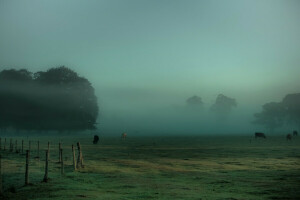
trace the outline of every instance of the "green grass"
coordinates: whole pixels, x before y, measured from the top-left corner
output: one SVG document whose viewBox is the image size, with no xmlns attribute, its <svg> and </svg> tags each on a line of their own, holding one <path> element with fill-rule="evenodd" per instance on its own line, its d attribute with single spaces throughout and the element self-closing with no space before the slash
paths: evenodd
<svg viewBox="0 0 300 200">
<path fill-rule="evenodd" d="M 61 199 L 248 199 L 258 200 L 263 199 L 300 199 L 299 185 L 300 181 L 300 138 L 296 138 L 292 141 L 286 141 L 284 137 L 270 137 L 266 140 L 256 140 L 250 137 L 240 137 L 236 136 L 226 137 L 130 137 L 124 142 L 118 137 L 112 137 L 100 138 L 100 142 L 97 146 L 92 144 L 92 136 L 87 137 L 65 137 L 61 138 L 53 137 L 39 137 L 41 145 L 40 160 L 33 158 L 37 155 L 35 142 L 38 138 L 32 138 L 32 147 L 30 165 L 30 186 L 24 186 L 25 156 L 20 154 L 12 153 L 2 150 L 2 172 L 4 191 L 3 199 L 28 199 L 32 200 Z M 76 144 L 77 140 L 81 142 L 85 167 L 74 172 L 72 168 L 72 158 L 71 145 Z M 51 142 L 49 173 L 50 179 L 48 183 L 42 183 L 44 172 L 45 152 L 47 141 Z M 58 140 L 62 141 L 64 151 L 65 175 L 60 175 L 60 164 L 58 164 Z M 20 145 L 22 138 L 17 138 Z M 26 138 L 25 143 L 27 148 L 28 142 Z"/>
</svg>

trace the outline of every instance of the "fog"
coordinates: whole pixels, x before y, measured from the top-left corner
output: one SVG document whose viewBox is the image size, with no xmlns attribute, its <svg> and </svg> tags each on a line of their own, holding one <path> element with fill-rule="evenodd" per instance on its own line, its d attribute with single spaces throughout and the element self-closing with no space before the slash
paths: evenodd
<svg viewBox="0 0 300 200">
<path fill-rule="evenodd" d="M 299 24 L 300 14 L 300 1 L 262 1 L 258 0 L 250 1 L 231 0 L 227 1 L 171 1 L 109 0 L 105 1 L 97 0 L 84 1 L 78 0 L 30 0 L 26 1 L 8 0 L 0 0 L 0 70 L 13 68 L 20 69 L 24 68 L 35 72 L 58 66 L 65 65 L 90 81 L 95 89 L 99 104 L 98 133 L 105 135 L 120 135 L 124 130 L 130 135 L 203 135 L 226 134 L 252 134 L 256 131 L 267 131 L 264 127 L 251 124 L 254 113 L 260 112 L 263 104 L 274 101 L 279 103 L 286 94 L 299 92 L 300 56 L 300 28 Z M 229 114 L 222 119 L 210 109 L 220 93 L 236 100 L 237 106 L 232 108 Z M 200 108 L 189 108 L 185 100 L 195 95 L 201 97 L 204 105 Z M 275 132 L 280 133 L 289 131 L 294 127 L 286 126 Z"/>
</svg>

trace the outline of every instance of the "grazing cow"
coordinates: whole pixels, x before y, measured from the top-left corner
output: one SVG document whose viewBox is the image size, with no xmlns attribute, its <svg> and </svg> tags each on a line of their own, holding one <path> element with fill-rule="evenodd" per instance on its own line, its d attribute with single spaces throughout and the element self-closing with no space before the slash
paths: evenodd
<svg viewBox="0 0 300 200">
<path fill-rule="evenodd" d="M 99 140 L 99 136 L 98 135 L 94 135 L 94 137 L 93 144 L 97 144 Z"/>
<path fill-rule="evenodd" d="M 126 131 L 125 133 L 124 131 L 121 135 L 121 137 L 124 141 L 126 139 L 127 135 Z"/>
<path fill-rule="evenodd" d="M 260 137 L 266 139 L 266 137 L 264 133 L 256 132 L 255 135 L 255 139 Z"/>
<path fill-rule="evenodd" d="M 292 139 L 292 135 L 291 134 L 287 134 L 286 138 L 287 140 L 291 140 Z"/>
<path fill-rule="evenodd" d="M 293 132 L 293 136 L 297 136 L 298 134 L 298 133 L 295 129 Z"/>
</svg>

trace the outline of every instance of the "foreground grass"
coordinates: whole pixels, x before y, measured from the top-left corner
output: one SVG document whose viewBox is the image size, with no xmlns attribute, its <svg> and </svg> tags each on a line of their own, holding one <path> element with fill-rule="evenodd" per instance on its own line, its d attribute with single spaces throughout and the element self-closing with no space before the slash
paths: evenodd
<svg viewBox="0 0 300 200">
<path fill-rule="evenodd" d="M 59 138 L 43 137 L 39 138 L 42 150 L 46 148 L 47 141 L 51 141 L 49 173 L 50 181 L 46 183 L 42 183 L 44 172 L 44 151 L 40 152 L 41 159 L 35 159 L 36 153 L 36 145 L 32 142 L 30 173 L 31 186 L 24 186 L 25 156 L 1 150 L 4 193 L 3 199 L 83 199 L 254 199 L 300 199 L 299 185 L 300 181 L 300 138 L 295 138 L 292 142 L 285 141 L 285 137 L 271 137 L 266 140 L 255 140 L 248 137 L 168 137 L 135 137 L 122 141 L 118 138 L 101 138 L 100 144 L 92 145 L 92 136 L 79 138 L 69 137 Z M 71 145 L 79 141 L 82 145 L 85 167 L 74 172 L 72 168 L 72 162 Z M 60 164 L 58 164 L 58 144 L 59 140 L 63 142 L 65 170 L 65 174 L 60 176 Z M 29 140 L 36 141 L 36 137 Z"/>
</svg>

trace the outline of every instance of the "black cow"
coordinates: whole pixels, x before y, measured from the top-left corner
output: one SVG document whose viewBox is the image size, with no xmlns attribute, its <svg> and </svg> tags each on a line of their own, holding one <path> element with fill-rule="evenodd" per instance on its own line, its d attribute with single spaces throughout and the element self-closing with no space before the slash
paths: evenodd
<svg viewBox="0 0 300 200">
<path fill-rule="evenodd" d="M 287 140 L 291 140 L 292 139 L 292 135 L 291 134 L 287 134 L 286 138 Z"/>
<path fill-rule="evenodd" d="M 295 129 L 293 132 L 293 136 L 297 136 L 298 134 L 298 133 Z"/>
<path fill-rule="evenodd" d="M 99 136 L 98 135 L 94 135 L 94 137 L 93 144 L 97 144 L 99 140 Z"/>
<path fill-rule="evenodd" d="M 264 133 L 256 132 L 255 134 L 255 138 L 259 138 L 260 137 L 266 139 L 266 137 Z"/>
</svg>

